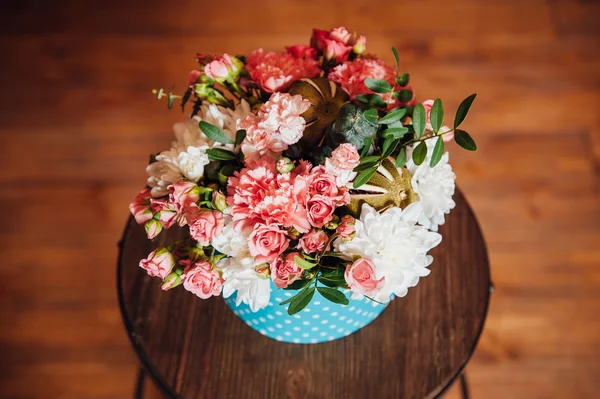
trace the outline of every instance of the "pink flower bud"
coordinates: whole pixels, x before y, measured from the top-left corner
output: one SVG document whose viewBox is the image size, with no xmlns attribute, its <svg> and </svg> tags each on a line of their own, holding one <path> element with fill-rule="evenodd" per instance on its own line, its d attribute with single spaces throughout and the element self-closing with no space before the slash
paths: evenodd
<svg viewBox="0 0 600 399">
<path fill-rule="evenodd" d="M 255 270 L 257 274 L 263 278 L 270 278 L 270 267 L 269 263 L 263 263 L 258 265 L 257 265 L 254 270 Z"/>
<path fill-rule="evenodd" d="M 278 172 L 283 174 L 291 172 L 294 168 L 294 164 L 290 159 L 286 157 L 282 157 L 277 161 L 276 168 Z"/>
<path fill-rule="evenodd" d="M 338 41 L 328 39 L 324 39 L 325 44 L 325 48 L 324 53 L 326 59 L 330 60 L 334 60 L 338 63 L 341 63 L 347 61 L 350 53 L 352 51 L 352 47 L 348 45 Z"/>
<path fill-rule="evenodd" d="M 362 35 L 357 38 L 357 39 L 354 44 L 353 49 L 354 53 L 361 55 L 366 52 L 366 37 Z"/>
<path fill-rule="evenodd" d="M 137 223 L 141 225 L 145 223 L 152 218 L 153 214 L 150 208 L 151 196 L 151 190 L 147 188 L 138 193 L 134 201 L 129 205 L 129 209 L 131 213 L 134 217 Z"/>
<path fill-rule="evenodd" d="M 215 57 L 212 61 L 205 65 L 204 70 L 205 74 L 210 78 L 221 83 L 230 78 L 237 78 L 244 64 L 238 59 L 227 54 L 224 54 L 220 57 Z"/>
<path fill-rule="evenodd" d="M 213 206 L 218 210 L 222 212 L 227 208 L 227 200 L 225 195 L 219 191 L 214 191 L 213 194 L 212 203 L 213 201 Z"/>
<path fill-rule="evenodd" d="M 149 239 L 152 239 L 156 237 L 162 231 L 162 227 L 161 222 L 155 219 L 151 219 L 145 223 L 145 230 L 147 235 Z"/>
<path fill-rule="evenodd" d="M 340 27 L 333 29 L 329 34 L 329 39 L 331 39 L 344 44 L 348 44 L 352 36 L 352 34 L 344 27 Z"/>
<path fill-rule="evenodd" d="M 180 275 L 176 272 L 172 272 L 165 278 L 163 284 L 161 285 L 161 289 L 165 291 L 169 290 L 176 287 L 182 283 L 182 281 Z"/>
<path fill-rule="evenodd" d="M 188 75 L 188 85 L 193 85 L 196 83 L 197 83 L 199 77 L 201 76 L 202 72 L 198 70 L 192 70 Z"/>
<path fill-rule="evenodd" d="M 147 258 L 140 261 L 139 266 L 147 271 L 148 275 L 155 277 L 159 277 L 163 279 L 169 275 L 175 265 L 175 259 L 172 253 L 168 249 L 163 247 L 164 248 L 159 248 L 149 254 Z"/>
</svg>

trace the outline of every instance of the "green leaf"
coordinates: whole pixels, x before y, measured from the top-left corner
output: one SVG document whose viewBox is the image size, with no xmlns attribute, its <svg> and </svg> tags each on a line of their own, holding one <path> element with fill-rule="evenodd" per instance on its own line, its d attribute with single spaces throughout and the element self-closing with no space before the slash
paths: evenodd
<svg viewBox="0 0 600 399">
<path fill-rule="evenodd" d="M 360 155 L 362 157 L 364 157 L 368 152 L 371 147 L 373 140 L 373 136 L 370 136 L 364 139 L 364 145 Z"/>
<path fill-rule="evenodd" d="M 309 262 L 303 259 L 298 256 L 294 256 L 294 261 L 296 264 L 296 265 L 305 270 L 309 270 L 316 266 L 316 264 L 314 263 Z"/>
<path fill-rule="evenodd" d="M 338 280 L 331 280 L 323 279 L 319 278 L 318 281 L 322 284 L 328 287 L 335 288 L 342 286 L 344 286 L 346 283 L 344 279 Z"/>
<path fill-rule="evenodd" d="M 401 86 L 403 87 L 408 85 L 410 79 L 410 75 L 407 73 L 405 73 L 400 76 L 396 78 L 396 82 Z"/>
<path fill-rule="evenodd" d="M 282 288 L 285 290 L 299 290 L 303 288 L 311 282 L 313 280 L 307 279 L 305 280 L 297 280 L 292 283 L 286 287 Z"/>
<path fill-rule="evenodd" d="M 309 289 L 309 285 L 306 285 L 302 290 L 295 295 L 279 303 L 280 306 L 282 306 L 292 301 L 298 296 L 302 294 Z M 306 280 L 310 282 L 314 281 L 312 279 L 310 279 L 312 280 Z"/>
<path fill-rule="evenodd" d="M 384 124 L 388 125 L 399 121 L 404 117 L 406 113 L 406 109 L 402 108 L 398 108 L 393 110 L 386 115 L 377 122 L 379 124 Z"/>
<path fill-rule="evenodd" d="M 356 189 L 368 182 L 374 174 L 378 168 L 380 166 L 376 165 L 371 168 L 360 172 L 355 179 L 353 183 L 353 187 Z"/>
<path fill-rule="evenodd" d="M 393 96 L 397 99 L 402 103 L 406 103 L 410 101 L 413 97 L 413 93 L 411 90 L 407 89 L 403 89 L 393 93 Z"/>
<path fill-rule="evenodd" d="M 355 172 L 360 172 L 371 168 L 374 166 L 379 166 L 379 160 L 377 161 L 371 162 L 362 164 L 362 163 L 357 166 L 352 170 Z"/>
<path fill-rule="evenodd" d="M 364 116 L 369 122 L 373 123 L 377 123 L 378 119 L 378 111 L 375 109 L 369 109 L 365 111 L 364 112 Z"/>
<path fill-rule="evenodd" d="M 406 147 L 402 147 L 400 150 L 400 151 L 396 158 L 395 165 L 398 169 L 399 168 L 403 167 L 406 163 L 407 162 Z"/>
<path fill-rule="evenodd" d="M 236 133 L 235 145 L 237 146 L 241 144 L 244 140 L 246 136 L 247 133 L 246 130 L 238 130 Z"/>
<path fill-rule="evenodd" d="M 199 126 L 203 133 L 210 139 L 216 142 L 219 142 L 225 144 L 234 144 L 234 141 L 224 132 L 218 127 L 204 121 L 200 121 Z"/>
<path fill-rule="evenodd" d="M 417 138 L 421 138 L 425 130 L 426 124 L 426 113 L 423 105 L 419 103 L 415 107 L 413 113 L 412 121 L 414 130 Z"/>
<path fill-rule="evenodd" d="M 330 288 L 326 288 L 318 287 L 317 289 L 320 294 L 326 299 L 334 303 L 348 305 L 349 301 L 347 297 L 340 291 L 336 289 Z"/>
<path fill-rule="evenodd" d="M 412 155 L 413 161 L 416 165 L 421 165 L 424 161 L 426 157 L 427 153 L 427 146 L 424 141 L 423 141 L 418 144 L 414 150 Z"/>
<path fill-rule="evenodd" d="M 408 128 L 404 127 L 399 127 L 401 128 L 389 128 L 385 130 L 381 133 L 381 136 L 385 138 L 390 137 L 394 137 L 392 138 L 398 139 L 402 137 L 408 132 Z"/>
<path fill-rule="evenodd" d="M 356 97 L 357 101 L 364 104 L 377 108 L 386 108 L 387 104 L 379 95 L 375 94 L 361 94 Z"/>
<path fill-rule="evenodd" d="M 441 100 L 439 98 L 435 100 L 433 105 L 431 109 L 430 118 L 431 123 L 433 130 L 437 133 L 440 129 L 443 123 L 444 116 L 444 112 Z"/>
<path fill-rule="evenodd" d="M 455 142 L 460 146 L 465 149 L 470 151 L 474 151 L 477 150 L 477 146 L 473 139 L 472 138 L 466 131 L 458 129 L 455 130 L 454 138 Z"/>
<path fill-rule="evenodd" d="M 468 97 L 462 101 L 457 110 L 455 117 L 454 126 L 455 128 L 459 126 L 465 119 L 472 104 L 477 94 L 473 94 Z"/>
<path fill-rule="evenodd" d="M 360 164 L 369 163 L 375 162 L 380 160 L 380 157 L 377 155 L 373 155 L 375 156 L 370 156 L 362 157 L 360 160 Z"/>
<path fill-rule="evenodd" d="M 212 148 L 214 149 L 210 149 L 206 150 L 209 160 L 214 161 L 224 161 L 233 160 L 237 159 L 236 155 L 234 154 L 230 151 L 218 148 Z"/>
<path fill-rule="evenodd" d="M 235 165 L 233 164 L 226 164 L 220 169 L 219 173 L 229 177 L 234 175 L 234 173 L 236 170 L 237 169 Z"/>
<path fill-rule="evenodd" d="M 442 138 L 443 137 L 439 137 L 434 147 L 431 160 L 430 162 L 430 166 L 433 167 L 440 161 L 444 152 L 444 142 Z"/>
<path fill-rule="evenodd" d="M 168 96 L 167 101 L 168 109 L 172 109 L 175 101 L 176 97 L 174 96 L 170 93 Z"/>
<path fill-rule="evenodd" d="M 289 306 L 287 311 L 290 316 L 299 312 L 303 309 L 309 304 L 313 297 L 315 292 L 315 287 L 312 287 L 304 291 L 303 291 L 294 297 Z"/>
<path fill-rule="evenodd" d="M 390 85 L 387 81 L 383 80 L 369 78 L 365 78 L 364 82 L 367 87 L 368 88 L 374 92 L 379 93 L 389 93 L 392 89 Z"/>
<path fill-rule="evenodd" d="M 395 47 L 392 47 L 392 52 L 394 56 L 396 65 L 396 68 L 399 68 L 399 58 L 398 53 Z"/>
<path fill-rule="evenodd" d="M 399 143 L 399 141 L 393 137 L 387 137 L 384 142 L 382 148 L 382 158 L 386 158 L 391 155 L 396 148 Z"/>
</svg>

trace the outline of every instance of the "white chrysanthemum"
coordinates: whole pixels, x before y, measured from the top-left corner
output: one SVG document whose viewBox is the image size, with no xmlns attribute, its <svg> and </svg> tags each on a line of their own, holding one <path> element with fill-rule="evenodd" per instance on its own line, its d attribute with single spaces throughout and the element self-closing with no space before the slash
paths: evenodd
<svg viewBox="0 0 600 399">
<path fill-rule="evenodd" d="M 433 261 L 432 257 L 426 253 L 441 242 L 441 235 L 430 231 L 416 223 L 422 212 L 421 202 L 416 202 L 409 205 L 403 210 L 397 207 L 391 208 L 380 214 L 379 212 L 367 204 L 363 204 L 361 215 L 355 222 L 356 235 L 352 240 L 345 242 L 341 240 L 336 241 L 336 248 L 349 257 L 357 255 L 371 260 L 375 266 L 376 279 L 385 278 L 385 284 L 375 298 L 381 302 L 388 302 L 392 294 L 401 297 L 406 295 L 409 287 L 414 287 L 418 282 L 420 277 L 426 276 L 431 272 L 427 268 Z"/>
<path fill-rule="evenodd" d="M 445 224 L 445 214 L 449 214 L 451 209 L 455 208 L 455 203 L 452 198 L 455 190 L 455 176 L 449 163 L 449 154 L 446 152 L 436 166 L 430 168 L 430 162 L 435 144 L 439 138 L 425 141 L 428 147 L 427 157 L 421 165 L 417 166 L 412 160 L 412 148 L 408 148 L 407 155 L 409 160 L 406 165 L 412 176 L 411 182 L 413 189 L 417 195 L 417 200 L 422 202 L 423 212 L 419 219 L 419 223 L 425 227 L 433 231 L 437 231 L 439 225 Z"/>
<path fill-rule="evenodd" d="M 270 299 L 271 289 L 270 278 L 259 275 L 254 269 L 256 265 L 253 257 L 246 257 L 244 258 L 225 258 L 218 262 L 217 267 L 222 270 L 225 282 L 223 285 L 223 296 L 227 298 L 237 291 L 236 304 L 238 305 L 243 302 L 249 306 L 253 312 L 255 312 L 267 306 Z"/>
<path fill-rule="evenodd" d="M 152 195 L 157 198 L 168 194 L 168 185 L 184 177 L 196 182 L 203 175 L 204 167 L 209 161 L 204 151 L 209 148 L 219 147 L 234 151 L 234 144 L 226 144 L 216 143 L 209 139 L 198 127 L 201 120 L 219 127 L 234 141 L 240 122 L 252 111 L 248 103 L 244 99 L 234 110 L 212 104 L 203 104 L 198 115 L 185 122 L 176 123 L 173 128 L 177 140 L 173 141 L 171 150 L 161 152 L 156 158 L 156 162 L 148 166 L 146 170 L 149 175 L 147 182 L 152 189 Z"/>
</svg>

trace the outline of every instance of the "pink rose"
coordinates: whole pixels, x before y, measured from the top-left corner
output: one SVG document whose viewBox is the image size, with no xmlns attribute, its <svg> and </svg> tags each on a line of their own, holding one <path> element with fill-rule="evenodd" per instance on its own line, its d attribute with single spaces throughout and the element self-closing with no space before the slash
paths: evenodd
<svg viewBox="0 0 600 399">
<path fill-rule="evenodd" d="M 334 60 L 339 63 L 347 61 L 350 53 L 352 51 L 352 47 L 343 43 L 334 40 L 328 39 L 324 39 L 325 45 L 325 49 L 324 54 L 326 59 L 330 60 Z"/>
<path fill-rule="evenodd" d="M 293 252 L 287 254 L 283 260 L 279 256 L 275 261 L 271 263 L 271 277 L 277 288 L 285 288 L 302 276 L 303 270 L 295 263 L 294 258 L 296 256 L 303 258 L 301 254 L 297 252 Z"/>
<path fill-rule="evenodd" d="M 324 30 L 314 29 L 313 28 L 313 32 L 310 43 L 311 43 L 311 47 L 315 48 L 319 50 L 324 50 L 325 46 L 325 44 L 324 40 L 329 37 L 329 32 Z"/>
<path fill-rule="evenodd" d="M 190 86 L 196 83 L 199 77 L 201 76 L 202 72 L 198 70 L 192 70 L 188 75 L 188 85 L 190 85 Z"/>
<path fill-rule="evenodd" d="M 193 293 L 202 299 L 206 299 L 212 296 L 217 296 L 221 293 L 223 281 L 218 271 L 212 267 L 210 263 L 206 261 L 202 261 L 189 266 L 185 270 L 181 277 L 182 279 L 184 288 Z"/>
<path fill-rule="evenodd" d="M 312 47 L 302 44 L 297 44 L 299 45 L 289 46 L 285 47 L 286 51 L 294 57 L 302 59 L 315 59 L 317 56 L 317 51 Z"/>
<path fill-rule="evenodd" d="M 352 170 L 359 165 L 360 161 L 360 156 L 356 148 L 353 144 L 347 143 L 343 143 L 336 148 L 332 153 L 330 158 L 333 166 L 341 170 Z"/>
<path fill-rule="evenodd" d="M 354 53 L 361 55 L 366 51 L 366 37 L 362 35 L 357 38 L 357 39 L 354 44 L 353 49 Z"/>
<path fill-rule="evenodd" d="M 335 177 L 325 172 L 325 168 L 322 166 L 320 166 L 315 168 L 311 171 L 309 187 L 309 192 L 314 195 L 315 194 L 321 194 L 325 196 L 330 197 L 333 199 L 340 194 L 337 185 Z"/>
<path fill-rule="evenodd" d="M 349 215 L 346 215 L 342 217 L 337 229 L 336 232 L 343 240 L 347 240 L 353 238 L 355 231 L 355 218 Z"/>
<path fill-rule="evenodd" d="M 176 223 L 179 213 L 177 210 L 176 206 L 165 199 L 151 199 L 151 208 L 156 220 L 156 215 L 158 215 L 158 219 L 163 229 L 168 229 Z"/>
<path fill-rule="evenodd" d="M 331 39 L 339 42 L 344 44 L 348 44 L 352 36 L 352 34 L 344 27 L 340 27 L 333 29 L 329 34 L 329 39 Z"/>
<path fill-rule="evenodd" d="M 277 225 L 272 224 L 270 225 L 259 224 L 254 227 L 254 229 L 248 238 L 249 251 L 252 256 L 254 256 L 257 263 L 270 262 L 287 249 L 289 245 L 289 243 L 284 230 L 280 229 Z"/>
<path fill-rule="evenodd" d="M 223 54 L 223 56 L 219 57 L 215 57 L 212 61 L 205 65 L 204 70 L 205 74 L 210 78 L 219 82 L 224 82 L 227 78 L 237 76 L 242 66 L 241 61 L 227 54 Z"/>
<path fill-rule="evenodd" d="M 369 260 L 365 258 L 360 258 L 351 265 L 347 266 L 344 276 L 347 283 L 351 291 L 368 296 L 375 296 L 384 285 L 385 278 L 383 277 L 377 281 L 373 263 Z"/>
<path fill-rule="evenodd" d="M 222 232 L 224 225 L 223 215 L 221 211 L 201 208 L 194 204 L 193 204 L 185 209 L 186 219 L 190 227 L 190 236 L 197 241 L 201 246 L 205 246 L 209 245 L 213 238 Z"/>
<path fill-rule="evenodd" d="M 175 264 L 175 259 L 172 253 L 165 248 L 160 248 L 151 252 L 146 259 L 142 259 L 138 265 L 145 270 L 151 277 L 159 277 L 164 280 L 171 272 Z"/>
<path fill-rule="evenodd" d="M 326 249 L 327 243 L 328 245 L 329 237 L 325 231 L 313 229 L 308 233 L 303 236 L 299 241 L 298 248 L 301 248 L 304 252 L 308 254 L 316 252 L 321 252 Z"/>
<path fill-rule="evenodd" d="M 315 195 L 307 201 L 308 218 L 312 226 L 321 228 L 325 224 L 332 220 L 333 216 L 334 206 L 333 202 L 331 198 L 323 195 L 319 194 Z"/>
<path fill-rule="evenodd" d="M 170 194 L 169 197 L 169 202 L 174 205 L 178 211 L 180 211 L 189 205 L 198 202 L 199 198 L 199 191 L 198 187 L 196 183 L 184 180 L 178 180 L 170 185 L 168 188 Z"/>
<path fill-rule="evenodd" d="M 134 217 L 137 223 L 141 225 L 145 223 L 153 217 L 153 214 L 150 208 L 151 197 L 151 189 L 145 188 L 139 192 L 134 201 L 129 205 L 129 209 L 131 213 Z"/>
</svg>

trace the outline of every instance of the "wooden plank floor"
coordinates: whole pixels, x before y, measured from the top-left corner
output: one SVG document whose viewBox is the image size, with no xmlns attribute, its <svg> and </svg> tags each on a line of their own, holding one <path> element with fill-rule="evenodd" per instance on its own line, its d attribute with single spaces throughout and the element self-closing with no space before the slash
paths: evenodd
<svg viewBox="0 0 600 399">
<path fill-rule="evenodd" d="M 149 89 L 183 84 L 196 52 L 247 52 L 258 46 L 274 49 L 308 40 L 311 28 L 346 25 L 367 35 L 369 49 L 390 61 L 389 47 L 396 46 L 421 100 L 439 95 L 450 110 L 472 91 L 480 94 L 465 127 L 477 137 L 480 149 L 475 155 L 452 148 L 451 158 L 460 185 L 478 215 L 489 246 L 495 290 L 481 343 L 467 370 L 474 398 L 570 398 L 597 397 L 600 390 L 600 33 L 600 2 L 555 0 L 359 1 L 344 0 L 187 2 L 105 0 L 101 2 L 24 0 L 3 5 L 0 14 L 0 69 L 0 207 L 3 211 L 0 237 L 0 398 L 128 398 L 134 386 L 136 360 L 122 328 L 115 295 L 116 244 L 127 216 L 127 205 L 144 183 L 144 167 L 149 153 L 165 148 L 171 140 L 170 125 L 184 116 L 153 101 Z"/>
</svg>

